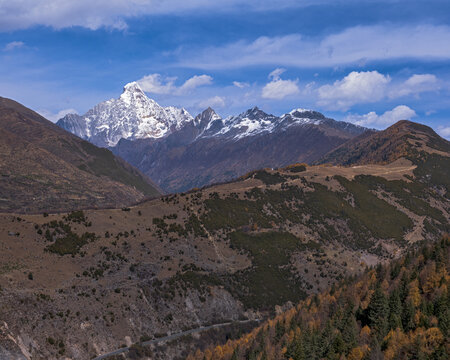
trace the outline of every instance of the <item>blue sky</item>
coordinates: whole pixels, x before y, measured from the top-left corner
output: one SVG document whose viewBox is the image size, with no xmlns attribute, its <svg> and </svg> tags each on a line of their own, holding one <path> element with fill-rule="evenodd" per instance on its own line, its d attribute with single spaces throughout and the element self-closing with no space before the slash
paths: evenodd
<svg viewBox="0 0 450 360">
<path fill-rule="evenodd" d="M 0 96 L 12 98 L 38 111 L 54 121 L 67 112 L 83 113 L 99 102 L 119 96 L 125 83 L 138 81 L 147 94 L 163 105 L 184 106 L 194 115 L 210 105 L 222 116 L 238 113 L 255 105 L 270 113 L 279 115 L 298 107 L 315 109 L 331 117 L 381 129 L 404 117 L 430 125 L 443 136 L 450 137 L 450 1 L 307 0 L 303 1 L 229 0 L 220 2 L 209 0 L 77 0 L 28 0 L 12 1 L 0 0 Z"/>
</svg>

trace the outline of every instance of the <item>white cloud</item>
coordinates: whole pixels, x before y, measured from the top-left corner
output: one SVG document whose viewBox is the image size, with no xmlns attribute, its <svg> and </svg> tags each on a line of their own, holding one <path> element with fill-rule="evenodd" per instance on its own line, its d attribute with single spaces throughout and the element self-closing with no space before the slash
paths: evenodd
<svg viewBox="0 0 450 360">
<path fill-rule="evenodd" d="M 212 84 L 213 78 L 208 75 L 196 75 L 192 77 L 185 81 L 182 85 L 178 87 L 175 85 L 176 77 L 164 77 L 157 73 L 153 74 L 147 75 L 137 81 L 141 87 L 143 91 L 155 94 L 162 94 L 183 95 L 188 93 L 198 87 Z"/>
<path fill-rule="evenodd" d="M 298 79 L 294 80 L 282 80 L 279 76 L 287 70 L 281 68 L 277 68 L 271 72 L 268 77 L 272 80 L 263 87 L 261 97 L 267 99 L 282 99 L 288 96 L 298 94 L 299 92 L 298 83 Z"/>
<path fill-rule="evenodd" d="M 49 26 L 58 29 L 75 26 L 80 26 L 94 30 L 102 27 L 106 27 L 124 30 L 127 26 L 123 17 L 132 16 L 138 13 L 145 1 L 133 0 L 128 1 L 122 0 L 98 0 L 94 1 L 88 0 L 21 0 L 19 1 L 0 1 L 0 17 L 2 20 L 0 24 L 0 30 L 7 31 L 22 29 L 38 25 Z"/>
<path fill-rule="evenodd" d="M 239 88 L 243 88 L 251 86 L 248 84 L 250 83 L 244 82 L 243 82 L 233 81 L 233 85 Z"/>
<path fill-rule="evenodd" d="M 160 74 L 156 73 L 154 74 L 147 75 L 137 81 L 143 91 L 155 94 L 169 94 L 173 92 L 176 88 L 174 84 L 176 77 L 169 77 L 163 78 Z"/>
<path fill-rule="evenodd" d="M 274 80 L 265 85 L 262 90 L 262 97 L 268 99 L 282 99 L 288 96 L 300 93 L 299 92 L 298 84 L 298 80 L 284 80 L 280 79 L 278 80 Z"/>
<path fill-rule="evenodd" d="M 346 110 L 355 104 L 362 103 L 370 103 L 380 101 L 386 94 L 386 88 L 391 80 L 389 76 L 386 76 L 376 71 L 360 72 L 353 71 L 341 80 L 336 81 L 331 85 L 323 85 L 318 89 L 319 105 L 332 109 Z"/>
<path fill-rule="evenodd" d="M 405 83 L 405 85 L 412 87 L 420 87 L 418 88 L 423 89 L 426 91 L 434 89 L 434 85 L 437 83 L 437 79 L 435 75 L 431 74 L 415 74 L 409 78 Z"/>
<path fill-rule="evenodd" d="M 324 67 L 366 63 L 386 60 L 408 58 L 433 59 L 450 59 L 450 26 L 416 25 L 401 26 L 387 25 L 377 25 L 373 26 L 360 26 L 348 28 L 344 30 L 321 38 L 304 36 L 297 33 L 275 37 L 262 36 L 252 41 L 242 40 L 217 47 L 211 47 L 199 50 L 198 48 L 187 50 L 177 55 L 181 57 L 178 64 L 205 69 L 221 69 L 260 65 L 274 65 L 304 67 Z"/>
<path fill-rule="evenodd" d="M 269 79 L 278 80 L 280 79 L 281 74 L 285 72 L 287 70 L 283 68 L 277 68 L 271 72 L 268 76 Z"/>
<path fill-rule="evenodd" d="M 336 81 L 332 84 L 327 84 L 317 88 L 318 104 L 329 109 L 346 111 L 352 106 L 356 104 L 377 102 L 384 99 L 388 98 L 392 99 L 407 96 L 417 96 L 424 92 L 436 91 L 440 89 L 440 82 L 436 76 L 432 74 L 414 74 L 404 81 L 391 81 L 390 76 L 382 74 L 377 71 L 359 72 L 353 71 L 342 79 Z"/>
<path fill-rule="evenodd" d="M 11 51 L 22 47 L 26 44 L 24 42 L 20 41 L 12 41 L 5 45 L 4 50 L 5 51 Z"/>
<path fill-rule="evenodd" d="M 225 100 L 223 97 L 217 96 L 215 96 L 208 99 L 201 101 L 197 104 L 197 107 L 203 109 L 208 107 L 215 108 L 221 108 L 225 107 Z"/>
<path fill-rule="evenodd" d="M 302 94 L 304 95 L 308 95 L 308 96 L 314 93 L 315 91 L 316 86 L 316 82 L 314 81 L 307 83 L 303 89 Z"/>
<path fill-rule="evenodd" d="M 55 123 L 56 122 L 63 117 L 68 114 L 78 114 L 78 112 L 74 109 L 70 108 L 68 109 L 63 109 L 56 113 L 43 109 L 44 110 L 39 110 L 38 113 L 47 119 Z"/>
<path fill-rule="evenodd" d="M 127 28 L 126 22 L 127 18 L 149 15 L 170 14 L 183 14 L 187 12 L 209 12 L 214 11 L 219 12 L 241 10 L 244 5 L 247 10 L 257 11 L 262 10 L 304 6 L 318 1 L 310 0 L 297 1 L 293 0 L 285 0 L 282 4 L 268 0 L 228 0 L 224 2 L 219 2 L 207 0 L 94 0 L 3 0 L 0 3 L 0 30 L 12 30 L 23 29 L 37 25 L 50 26 L 57 29 L 75 26 L 80 26 L 94 30 L 103 27 L 107 27 L 121 30 Z"/>
<path fill-rule="evenodd" d="M 393 88 L 390 93 L 390 97 L 393 98 L 410 95 L 417 95 L 423 92 L 436 91 L 440 89 L 440 85 L 438 80 L 436 76 L 432 74 L 414 74 L 403 83 L 398 86 Z"/>
<path fill-rule="evenodd" d="M 379 128 L 384 128 L 393 124 L 400 120 L 409 120 L 413 117 L 417 116 L 416 112 L 412 109 L 405 105 L 399 105 L 393 109 L 384 113 L 380 115 L 373 111 L 363 115 L 353 114 L 348 115 L 344 120 L 361 126 L 365 126 Z"/>
<path fill-rule="evenodd" d="M 450 140 L 450 126 L 440 126 L 437 128 L 437 132 L 443 137 L 449 140 Z"/>
<path fill-rule="evenodd" d="M 208 85 L 212 84 L 213 79 L 211 76 L 207 75 L 196 75 L 185 81 L 185 83 L 179 88 L 179 92 L 181 93 L 185 93 L 190 91 L 200 86 Z"/>
</svg>

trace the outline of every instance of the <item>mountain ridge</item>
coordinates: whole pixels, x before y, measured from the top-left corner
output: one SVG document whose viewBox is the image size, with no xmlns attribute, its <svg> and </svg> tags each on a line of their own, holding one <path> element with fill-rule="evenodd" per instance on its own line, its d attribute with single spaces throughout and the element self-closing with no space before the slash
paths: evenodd
<svg viewBox="0 0 450 360">
<path fill-rule="evenodd" d="M 145 139 L 133 141 L 122 139 L 112 151 L 125 159 L 151 177 L 164 189 L 169 192 L 185 191 L 194 187 L 202 187 L 209 184 L 231 180 L 253 170 L 266 167 L 279 167 L 298 162 L 311 162 L 318 159 L 327 152 L 359 133 L 367 130 L 351 125 L 341 128 L 342 124 L 319 113 L 309 111 L 301 113 L 294 111 L 279 117 L 267 114 L 255 107 L 236 116 L 223 119 L 211 109 L 207 109 L 196 117 L 202 127 L 187 126 L 166 138 L 157 140 Z M 210 118 L 210 123 L 204 120 Z"/>
<path fill-rule="evenodd" d="M 346 166 L 362 164 L 384 164 L 392 162 L 401 157 L 415 157 L 421 149 L 430 148 L 430 144 L 435 147 L 433 153 L 439 153 L 441 149 L 448 153 L 450 149 L 450 142 L 441 137 L 431 128 L 425 125 L 407 120 L 400 120 L 383 131 L 375 132 L 367 132 L 349 140 L 320 159 L 317 163 L 330 163 L 336 165 L 342 165 Z M 416 145 L 415 154 L 409 151 L 412 145 Z"/>
<path fill-rule="evenodd" d="M 268 114 L 255 106 L 239 114 L 221 118 L 210 106 L 194 118 L 183 108 L 177 108 L 172 106 L 162 107 L 146 95 L 137 82 L 132 82 L 125 85 L 123 92 L 118 99 L 107 100 L 95 106 L 84 115 L 68 114 L 57 121 L 57 125 L 94 144 L 105 147 L 113 147 L 122 139 L 134 140 L 143 139 L 158 139 L 166 137 L 181 129 L 185 126 L 193 126 L 199 129 L 198 137 L 224 136 L 237 140 L 243 137 L 268 132 L 280 127 L 287 127 L 293 124 L 318 124 L 324 121 L 329 123 L 332 119 L 327 118 L 317 111 L 298 108 L 280 116 Z M 356 133 L 360 133 L 363 128 L 354 124 L 342 122 L 340 128 L 349 128 Z M 202 115 L 205 111 L 213 116 L 208 120 Z"/>
</svg>

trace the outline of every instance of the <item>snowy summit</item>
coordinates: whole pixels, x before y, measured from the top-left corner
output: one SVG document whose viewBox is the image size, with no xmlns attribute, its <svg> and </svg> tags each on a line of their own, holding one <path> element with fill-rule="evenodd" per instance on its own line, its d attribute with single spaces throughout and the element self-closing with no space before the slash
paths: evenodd
<svg viewBox="0 0 450 360">
<path fill-rule="evenodd" d="M 183 108 L 169 107 L 164 108 L 153 100 L 147 97 L 137 82 L 132 82 L 125 85 L 123 92 L 118 99 L 113 99 L 100 103 L 83 115 L 69 114 L 58 121 L 58 125 L 80 137 L 90 141 L 98 146 L 109 147 L 115 146 L 122 138 L 131 140 L 147 138 L 161 138 L 179 129 L 186 123 L 193 121 L 193 117 Z"/>
</svg>

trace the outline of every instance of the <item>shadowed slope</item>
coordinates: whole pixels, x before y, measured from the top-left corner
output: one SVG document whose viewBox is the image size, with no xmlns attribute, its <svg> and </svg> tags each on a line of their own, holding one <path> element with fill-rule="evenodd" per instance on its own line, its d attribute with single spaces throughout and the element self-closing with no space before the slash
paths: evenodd
<svg viewBox="0 0 450 360">
<path fill-rule="evenodd" d="M 394 161 L 402 157 L 417 157 L 418 152 L 423 150 L 429 153 L 450 153 L 450 143 L 438 135 L 430 128 L 424 125 L 405 120 L 402 120 L 383 131 L 377 132 L 366 132 L 355 138 L 351 139 L 332 151 L 325 155 L 318 163 L 330 163 L 336 165 L 386 164 Z"/>
<path fill-rule="evenodd" d="M 159 191 L 147 177 L 121 159 L 115 156 L 108 150 L 99 148 L 70 134 L 34 112 L 14 101 L 0 97 L 0 172 L 2 179 L 0 186 L 0 211 L 55 211 L 86 207 L 98 207 L 121 206 L 141 200 L 145 197 L 160 195 Z"/>
</svg>

